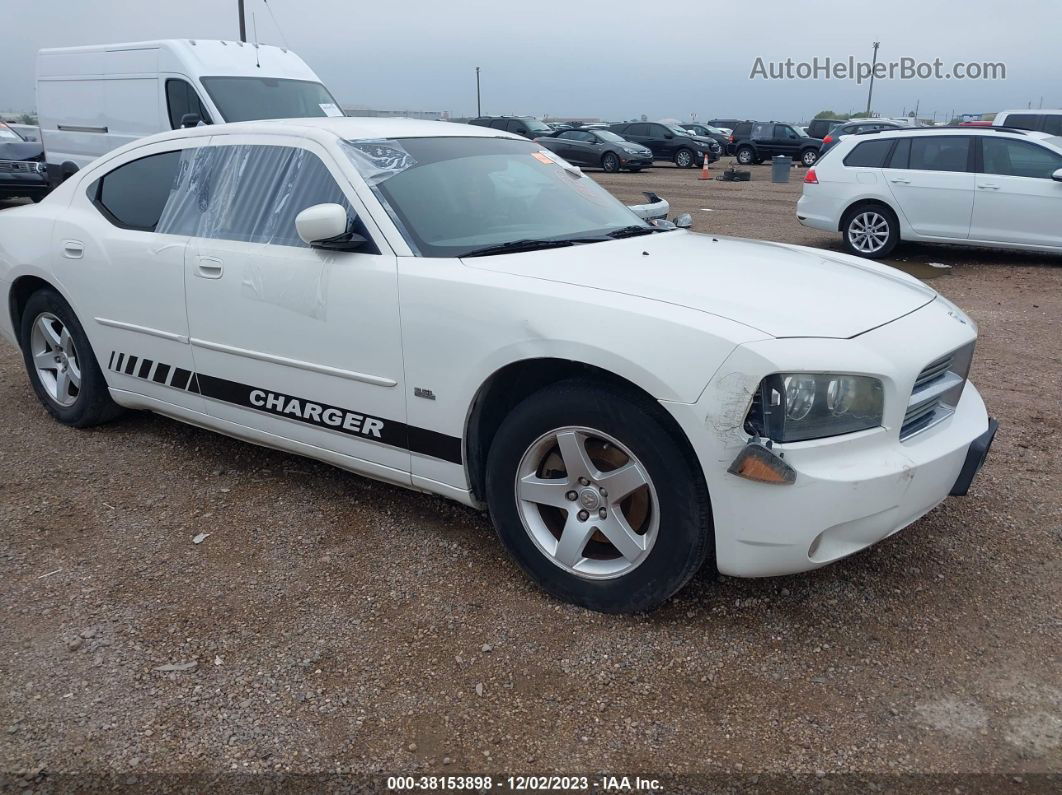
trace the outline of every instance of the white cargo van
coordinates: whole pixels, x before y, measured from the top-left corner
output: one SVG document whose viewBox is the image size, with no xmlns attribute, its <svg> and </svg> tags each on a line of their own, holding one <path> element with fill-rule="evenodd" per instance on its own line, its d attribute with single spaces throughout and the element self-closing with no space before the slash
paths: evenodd
<svg viewBox="0 0 1062 795">
<path fill-rule="evenodd" d="M 80 168 L 104 153 L 137 138 L 189 125 L 264 119 L 343 115 L 331 93 L 301 58 L 286 48 L 229 41 L 180 39 L 40 50 L 37 61 L 37 110 L 47 162 L 58 165 L 70 161 Z"/>
</svg>

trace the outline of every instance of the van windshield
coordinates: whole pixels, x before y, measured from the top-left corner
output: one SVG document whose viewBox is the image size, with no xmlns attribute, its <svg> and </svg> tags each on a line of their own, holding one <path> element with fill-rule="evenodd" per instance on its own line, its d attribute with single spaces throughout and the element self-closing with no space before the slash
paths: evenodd
<svg viewBox="0 0 1062 795">
<path fill-rule="evenodd" d="M 317 82 L 263 77 L 247 77 L 215 76 L 200 79 L 225 122 L 235 122 L 266 119 L 321 117 L 343 115 L 334 98 L 323 85 Z"/>
</svg>

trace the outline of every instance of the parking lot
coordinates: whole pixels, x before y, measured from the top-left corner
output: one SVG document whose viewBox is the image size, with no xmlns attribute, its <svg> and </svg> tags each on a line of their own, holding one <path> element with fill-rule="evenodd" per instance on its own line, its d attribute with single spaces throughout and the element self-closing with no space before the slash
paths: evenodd
<svg viewBox="0 0 1062 795">
<path fill-rule="evenodd" d="M 106 771 L 167 773 L 384 771 L 587 772 L 756 775 L 766 773 L 1005 773 L 1012 786 L 1037 786 L 1021 776 L 1056 771 L 1062 763 L 1062 454 L 1062 352 L 1062 259 L 1012 252 L 905 245 L 890 262 L 926 279 L 975 318 L 981 333 L 971 376 L 1002 429 L 970 496 L 949 501 L 905 531 L 850 559 L 807 575 L 759 580 L 720 578 L 705 570 L 666 607 L 646 617 L 593 614 L 546 597 L 507 559 L 484 516 L 439 498 L 408 492 L 147 414 L 133 414 L 102 428 L 77 432 L 52 421 L 32 395 L 18 351 L 0 348 L 0 600 L 5 608 L 0 619 L 0 769 L 31 775 Z M 662 165 L 640 174 L 591 172 L 622 201 L 637 204 L 650 189 L 694 217 L 694 230 L 840 250 L 840 237 L 803 228 L 793 216 L 803 170 L 794 168 L 790 184 L 771 185 L 769 166 L 754 167 L 751 183 L 700 181 L 697 172 Z M 771 291 L 771 284 L 748 284 L 751 293 Z"/>
</svg>

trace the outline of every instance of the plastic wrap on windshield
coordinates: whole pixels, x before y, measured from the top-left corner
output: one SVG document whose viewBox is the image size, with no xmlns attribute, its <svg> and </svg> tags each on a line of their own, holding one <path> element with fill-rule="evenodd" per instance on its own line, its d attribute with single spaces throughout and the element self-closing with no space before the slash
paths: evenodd
<svg viewBox="0 0 1062 795">
<path fill-rule="evenodd" d="M 369 186 L 374 186 L 416 165 L 416 161 L 397 140 L 378 139 L 380 140 L 364 140 L 342 141 L 340 147 Z"/>
</svg>

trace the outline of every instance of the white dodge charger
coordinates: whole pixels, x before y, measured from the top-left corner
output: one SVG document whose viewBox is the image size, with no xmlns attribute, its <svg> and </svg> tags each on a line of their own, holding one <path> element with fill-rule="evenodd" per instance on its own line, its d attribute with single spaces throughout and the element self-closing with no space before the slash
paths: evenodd
<svg viewBox="0 0 1062 795">
<path fill-rule="evenodd" d="M 860 259 L 812 249 L 715 237 L 642 220 L 581 172 L 532 142 L 491 129 L 439 122 L 330 118 L 199 127 L 146 138 L 110 153 L 71 177 L 40 204 L 0 212 L 0 287 L 8 299 L 0 332 L 22 350 L 32 386 L 47 411 L 64 424 L 81 428 L 115 418 L 124 409 L 145 409 L 259 444 L 316 458 L 360 474 L 488 508 L 502 542 L 532 579 L 558 597 L 604 612 L 649 610 L 679 590 L 708 559 L 725 575 L 762 576 L 809 570 L 858 551 L 908 525 L 952 494 L 965 494 L 987 451 L 996 427 L 968 376 L 977 331 L 967 315 L 914 278 Z"/>
</svg>

